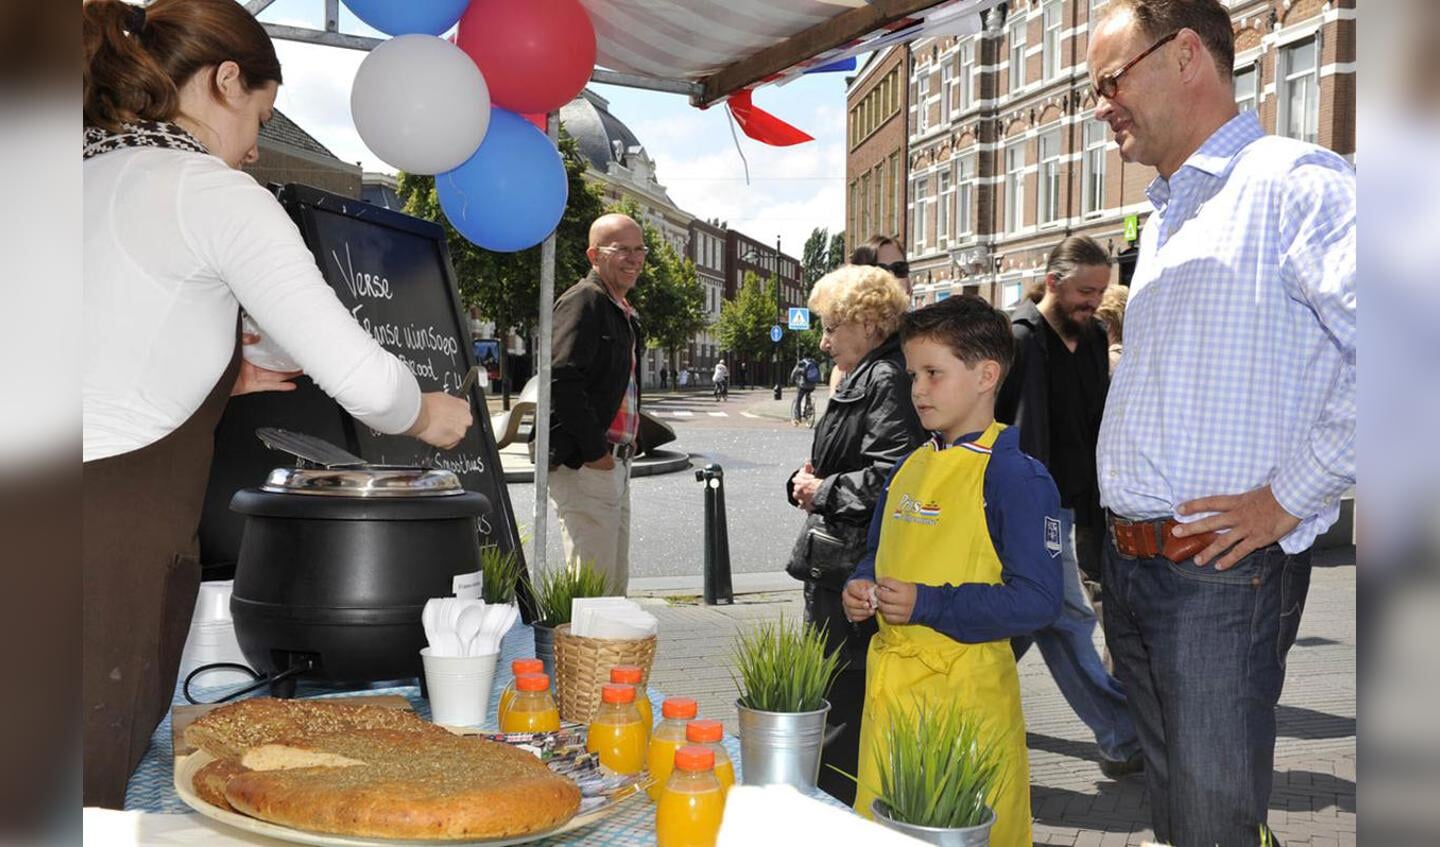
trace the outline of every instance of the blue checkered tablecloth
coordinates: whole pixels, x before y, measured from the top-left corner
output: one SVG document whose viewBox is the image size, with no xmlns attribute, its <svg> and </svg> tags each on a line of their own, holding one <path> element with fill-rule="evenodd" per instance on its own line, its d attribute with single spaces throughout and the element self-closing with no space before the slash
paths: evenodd
<svg viewBox="0 0 1440 847">
<path fill-rule="evenodd" d="M 150 748 L 132 776 L 127 791 L 125 809 L 156 813 L 194 814 L 179 798 L 173 787 L 173 754 L 171 720 L 168 714 L 152 736 Z M 618 845 L 622 847 L 652 847 L 656 844 L 654 829 L 654 804 L 643 794 L 623 802 L 608 817 L 588 827 L 534 843 L 542 847 L 559 847 L 573 845 Z M 500 693 L 511 680 L 510 662 L 534 655 L 533 630 L 528 626 L 517 624 L 503 639 L 488 713 L 492 730 Z M 358 693 L 355 689 L 339 690 L 302 684 L 296 694 L 305 697 L 352 697 L 359 693 L 375 695 L 394 694 L 406 697 L 420 716 L 430 718 L 428 702 L 419 696 L 418 686 L 413 685 L 371 688 Z M 736 766 L 738 780 L 742 766 L 738 738 L 727 735 L 723 743 Z M 213 700 L 231 690 L 214 688 L 198 689 L 192 686 L 191 694 L 201 701 Z M 663 695 L 652 687 L 647 693 L 658 716 Z M 842 805 L 822 792 L 816 791 L 815 797 L 837 806 Z M 174 703 L 179 706 L 186 702 L 177 685 Z"/>
</svg>

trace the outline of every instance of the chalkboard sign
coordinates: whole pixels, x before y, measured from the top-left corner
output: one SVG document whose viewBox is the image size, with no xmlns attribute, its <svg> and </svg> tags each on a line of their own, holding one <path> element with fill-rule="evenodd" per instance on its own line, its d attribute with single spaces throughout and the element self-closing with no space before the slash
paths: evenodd
<svg viewBox="0 0 1440 847">
<path fill-rule="evenodd" d="M 468 370 L 476 364 L 442 229 L 438 224 L 306 186 L 286 185 L 276 194 L 298 225 L 325 278 L 362 328 L 415 373 L 421 391 L 457 393 Z M 493 510 L 479 521 L 480 541 L 523 556 L 482 390 L 475 386 L 468 389 L 475 421 L 462 443 L 452 450 L 440 450 L 415 439 L 378 433 L 353 418 L 303 376 L 296 392 L 255 394 L 232 398 L 217 430 L 215 455 L 201 530 L 202 557 L 209 578 L 223 578 L 236 559 L 243 522 L 227 508 L 235 490 L 260 484 L 271 469 L 287 464 L 286 456 L 263 447 L 254 434 L 257 427 L 274 426 L 323 438 L 376 464 L 427 466 L 456 472 L 466 489 L 485 494 Z"/>
</svg>

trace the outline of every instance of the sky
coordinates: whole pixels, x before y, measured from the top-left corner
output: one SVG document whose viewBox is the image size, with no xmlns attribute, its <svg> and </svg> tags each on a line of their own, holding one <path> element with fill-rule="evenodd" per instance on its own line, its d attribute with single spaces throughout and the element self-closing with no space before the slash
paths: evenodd
<svg viewBox="0 0 1440 847">
<path fill-rule="evenodd" d="M 844 226 L 845 120 L 845 73 L 807 75 L 785 86 L 766 86 L 755 91 L 754 104 L 809 133 L 816 140 L 784 149 L 753 141 L 735 129 L 749 170 L 750 184 L 725 111 L 720 105 L 704 111 L 692 107 L 684 96 L 605 85 L 591 86 L 610 102 L 610 111 L 630 128 L 655 162 L 658 178 L 678 207 L 702 219 L 717 218 L 746 235 L 768 243 L 780 236 L 783 251 L 799 258 L 810 231 L 819 226 L 836 233 Z M 285 79 L 275 105 L 341 159 L 361 163 L 366 170 L 395 171 L 367 149 L 354 129 L 349 110 L 350 85 L 365 52 L 276 40 Z M 259 16 L 265 22 L 319 28 L 323 13 L 323 0 L 279 0 Z M 384 37 L 353 17 L 342 4 L 340 26 L 342 32 Z"/>
</svg>

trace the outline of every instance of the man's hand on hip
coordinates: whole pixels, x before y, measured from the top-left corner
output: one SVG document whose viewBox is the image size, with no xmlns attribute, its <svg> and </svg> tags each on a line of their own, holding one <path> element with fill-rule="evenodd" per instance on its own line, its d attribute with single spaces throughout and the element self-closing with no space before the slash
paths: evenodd
<svg viewBox="0 0 1440 847">
<path fill-rule="evenodd" d="M 607 453 L 595 461 L 583 463 L 585 467 L 598 470 L 613 470 L 616 466 L 616 461 L 612 454 Z"/>
<path fill-rule="evenodd" d="M 1173 532 L 1176 537 L 1185 537 L 1218 530 L 1222 533 L 1214 542 L 1194 557 L 1195 565 L 1202 566 L 1224 553 L 1215 563 L 1216 570 L 1226 570 L 1254 551 L 1273 543 L 1299 526 L 1300 519 L 1288 513 L 1276 500 L 1270 486 L 1265 486 L 1239 495 L 1223 495 L 1196 499 L 1180 504 L 1177 511 L 1182 515 L 1210 512 L 1216 513 L 1206 518 L 1177 527 Z"/>
</svg>

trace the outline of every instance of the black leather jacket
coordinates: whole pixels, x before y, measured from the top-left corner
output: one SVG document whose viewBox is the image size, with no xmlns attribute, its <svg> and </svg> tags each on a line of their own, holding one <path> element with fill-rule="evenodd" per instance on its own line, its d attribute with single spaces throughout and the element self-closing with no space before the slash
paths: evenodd
<svg viewBox="0 0 1440 847">
<path fill-rule="evenodd" d="M 638 320 L 629 320 L 593 271 L 562 294 L 555 304 L 552 357 L 551 462 L 573 468 L 600 458 L 607 452 L 606 432 L 619 408 L 630 379 L 632 365 L 643 351 L 643 338 Z"/>
</svg>

